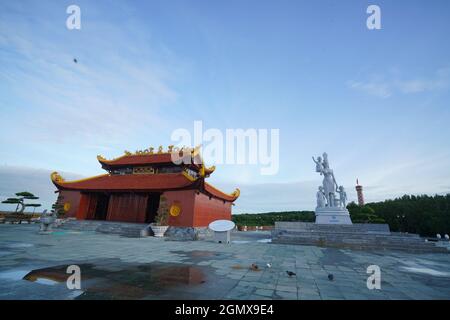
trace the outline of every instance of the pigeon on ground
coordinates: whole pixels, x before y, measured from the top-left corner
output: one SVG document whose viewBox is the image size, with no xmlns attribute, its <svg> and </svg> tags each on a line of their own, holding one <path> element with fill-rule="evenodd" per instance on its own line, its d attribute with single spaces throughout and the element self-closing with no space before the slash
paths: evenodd
<svg viewBox="0 0 450 320">
<path fill-rule="evenodd" d="M 269 263 L 266 264 L 268 268 L 271 268 L 273 266 Z"/>
<path fill-rule="evenodd" d="M 332 274 L 328 274 L 328 279 L 331 281 L 335 280 L 334 279 L 334 275 Z"/>
<path fill-rule="evenodd" d="M 253 263 L 250 268 L 250 269 L 254 271 L 259 270 L 259 269 L 258 265 L 257 265 Z"/>
<path fill-rule="evenodd" d="M 289 277 L 294 276 L 297 274 L 291 271 L 286 271 L 286 273 L 287 273 Z"/>
<path fill-rule="evenodd" d="M 78 62 L 76 58 L 74 58 L 73 61 L 75 63 L 77 63 Z"/>
</svg>

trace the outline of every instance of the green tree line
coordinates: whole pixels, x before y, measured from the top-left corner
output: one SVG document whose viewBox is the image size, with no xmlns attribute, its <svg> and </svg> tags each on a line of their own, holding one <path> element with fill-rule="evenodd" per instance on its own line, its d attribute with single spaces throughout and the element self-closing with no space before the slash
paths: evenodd
<svg viewBox="0 0 450 320">
<path fill-rule="evenodd" d="M 295 221 L 314 222 L 315 217 L 313 211 L 289 211 L 285 212 L 273 212 L 254 214 L 238 214 L 232 216 L 232 220 L 239 226 L 273 226 L 275 223 L 275 221 Z"/>
<path fill-rule="evenodd" d="M 403 197 L 385 201 L 368 203 L 364 206 L 359 206 L 353 202 L 349 203 L 347 207 L 354 223 L 388 223 L 391 231 L 398 232 L 404 232 L 415 233 L 425 236 L 433 236 L 438 233 L 442 234 L 450 234 L 450 194 L 445 195 L 437 195 L 433 196 L 423 195 L 416 196 L 412 195 L 404 195 Z M 254 214 L 241 214 L 233 215 L 232 219 L 237 225 L 258 226 L 271 226 L 275 224 L 275 221 L 293 221 L 314 222 L 314 212 L 310 211 L 290 211 L 288 212 L 273 212 Z"/>
<path fill-rule="evenodd" d="M 373 210 L 373 215 L 372 219 L 383 221 L 389 224 L 391 231 L 415 233 L 425 236 L 434 236 L 438 233 L 442 235 L 445 234 L 450 234 L 450 194 L 445 195 L 436 195 L 432 196 L 424 195 L 405 195 L 400 198 L 379 202 L 369 203 L 365 206 Z M 351 215 L 355 213 L 354 209 L 349 208 Z"/>
</svg>

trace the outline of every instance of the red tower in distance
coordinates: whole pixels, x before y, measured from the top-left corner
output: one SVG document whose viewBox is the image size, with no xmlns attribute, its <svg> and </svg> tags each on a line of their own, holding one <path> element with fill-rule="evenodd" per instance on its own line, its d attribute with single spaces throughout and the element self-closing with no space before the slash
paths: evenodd
<svg viewBox="0 0 450 320">
<path fill-rule="evenodd" d="M 363 186 L 358 184 L 360 183 L 359 182 L 357 178 L 356 182 L 356 186 L 355 188 L 357 192 L 358 201 L 358 205 L 360 206 L 364 206 L 365 202 L 364 204 Z"/>
</svg>

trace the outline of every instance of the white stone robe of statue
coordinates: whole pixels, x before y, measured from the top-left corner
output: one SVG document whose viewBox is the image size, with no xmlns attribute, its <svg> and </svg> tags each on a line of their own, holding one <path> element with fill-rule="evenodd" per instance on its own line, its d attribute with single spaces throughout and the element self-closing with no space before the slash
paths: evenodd
<svg viewBox="0 0 450 320">
<path fill-rule="evenodd" d="M 339 201 L 341 206 L 344 208 L 346 207 L 347 195 L 343 186 L 340 186 L 338 190 L 340 197 Z"/>
<path fill-rule="evenodd" d="M 328 168 L 324 168 L 322 172 L 324 176 L 323 181 L 323 187 L 326 199 L 329 207 L 334 207 L 335 205 L 334 201 L 335 187 L 335 181 L 332 170 Z"/>
<path fill-rule="evenodd" d="M 323 191 L 323 187 L 321 185 L 318 190 L 316 195 L 317 201 L 317 208 L 322 208 L 326 206 L 326 199 Z"/>
</svg>

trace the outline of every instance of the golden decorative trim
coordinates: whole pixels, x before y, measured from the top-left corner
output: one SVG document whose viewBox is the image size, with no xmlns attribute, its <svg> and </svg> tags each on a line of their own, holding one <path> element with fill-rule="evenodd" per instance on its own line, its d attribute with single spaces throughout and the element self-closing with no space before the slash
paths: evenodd
<svg viewBox="0 0 450 320">
<path fill-rule="evenodd" d="M 182 209 L 180 204 L 176 202 L 175 204 L 174 202 L 170 208 L 170 212 L 169 210 L 171 216 L 175 217 L 179 216 L 182 211 Z"/>
<path fill-rule="evenodd" d="M 237 188 L 235 190 L 231 195 L 234 197 L 238 198 L 240 195 L 240 190 L 241 189 Z"/>
<path fill-rule="evenodd" d="M 199 174 L 201 177 L 205 177 L 205 169 L 204 165 L 201 165 L 199 172 Z"/>
<path fill-rule="evenodd" d="M 69 184 L 81 182 L 94 179 L 105 176 L 109 176 L 109 174 L 103 174 L 90 177 L 86 178 L 79 179 L 77 180 L 67 181 L 57 172 L 53 172 L 51 175 L 51 179 L 54 183 L 61 184 Z"/>
<path fill-rule="evenodd" d="M 183 170 L 182 172 L 183 176 L 184 176 L 192 182 L 196 181 L 198 179 L 190 175 L 187 171 Z"/>
<path fill-rule="evenodd" d="M 64 203 L 63 209 L 66 213 L 67 212 L 69 211 L 71 207 L 71 203 L 69 202 L 65 202 L 67 203 Z"/>
<path fill-rule="evenodd" d="M 207 183 L 209 187 L 210 187 L 222 193 L 231 197 L 235 197 L 237 199 L 240 195 L 240 189 L 238 188 L 236 188 L 234 192 L 230 193 L 228 193 L 224 192 L 208 183 Z"/>
<path fill-rule="evenodd" d="M 63 177 L 62 179 L 62 176 L 57 172 L 52 172 L 50 176 L 52 181 L 56 183 L 64 183 L 65 181 Z"/>
<path fill-rule="evenodd" d="M 205 169 L 211 172 L 210 173 L 214 172 L 216 168 L 215 166 L 211 166 L 211 167 Z"/>
<path fill-rule="evenodd" d="M 155 152 L 155 148 L 154 147 L 150 147 L 146 149 L 142 150 L 136 150 L 134 153 L 129 151 L 125 150 L 123 155 L 109 160 L 105 158 L 101 155 L 98 155 L 97 158 L 100 162 L 108 163 L 116 161 L 128 156 L 135 156 L 161 154 L 170 154 L 176 150 L 176 149 L 173 145 L 169 145 L 167 151 L 163 151 L 163 146 L 159 146 L 157 152 Z"/>
<path fill-rule="evenodd" d="M 133 167 L 133 174 L 155 174 L 155 168 L 151 167 Z"/>
</svg>

